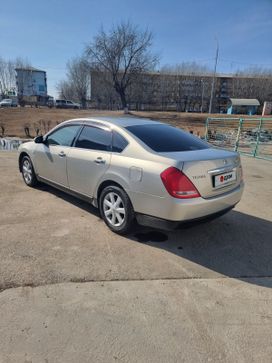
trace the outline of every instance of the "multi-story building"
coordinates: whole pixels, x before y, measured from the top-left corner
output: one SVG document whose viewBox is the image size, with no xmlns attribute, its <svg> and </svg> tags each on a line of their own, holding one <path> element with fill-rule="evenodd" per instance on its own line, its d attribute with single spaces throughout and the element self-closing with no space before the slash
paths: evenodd
<svg viewBox="0 0 272 363">
<path fill-rule="evenodd" d="M 129 108 L 133 110 L 165 110 L 195 112 L 208 112 L 209 108 L 210 99 L 213 76 L 208 74 L 196 74 L 194 75 L 176 74 L 159 73 L 146 73 L 137 77 L 129 88 L 127 94 Z M 226 74 L 217 74 L 215 78 L 214 95 L 212 105 L 212 112 L 219 113 L 227 113 L 228 104 L 229 98 L 255 98 L 259 100 L 261 105 L 266 101 L 272 101 L 272 77 L 242 76 L 238 76 Z M 91 97 L 94 107 L 100 108 L 113 109 L 121 108 L 121 103 L 119 98 L 110 81 L 109 75 L 97 71 L 91 73 Z"/>
<path fill-rule="evenodd" d="M 16 68 L 16 80 L 18 99 L 19 103 L 23 104 L 24 103 L 32 102 L 36 104 L 41 104 L 46 103 L 48 97 L 47 94 L 47 83 L 46 72 L 32 67 L 25 68 Z"/>
</svg>

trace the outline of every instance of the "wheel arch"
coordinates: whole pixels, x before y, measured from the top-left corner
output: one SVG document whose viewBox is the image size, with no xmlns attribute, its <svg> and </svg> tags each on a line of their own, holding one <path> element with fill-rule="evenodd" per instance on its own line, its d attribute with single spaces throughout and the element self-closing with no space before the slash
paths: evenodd
<svg viewBox="0 0 272 363">
<path fill-rule="evenodd" d="M 116 186 L 120 188 L 125 191 L 125 189 L 122 185 L 117 182 L 113 180 L 107 179 L 109 180 L 104 180 L 99 186 L 97 190 L 96 196 L 97 202 L 98 203 L 100 196 L 103 190 L 104 189 L 109 186 L 114 185 L 112 186 Z"/>
</svg>

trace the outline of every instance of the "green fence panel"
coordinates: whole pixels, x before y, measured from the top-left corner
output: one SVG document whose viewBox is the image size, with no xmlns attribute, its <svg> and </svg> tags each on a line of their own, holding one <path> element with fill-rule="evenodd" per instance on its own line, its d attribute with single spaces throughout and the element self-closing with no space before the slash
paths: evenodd
<svg viewBox="0 0 272 363">
<path fill-rule="evenodd" d="M 215 146 L 224 148 L 240 152 L 242 154 L 249 155 L 253 157 L 272 160 L 272 118 L 268 117 L 255 118 L 253 117 L 244 117 L 240 118 L 230 117 L 222 117 L 214 118 L 210 117 L 206 119 L 205 132 L 205 138 L 207 141 Z"/>
</svg>

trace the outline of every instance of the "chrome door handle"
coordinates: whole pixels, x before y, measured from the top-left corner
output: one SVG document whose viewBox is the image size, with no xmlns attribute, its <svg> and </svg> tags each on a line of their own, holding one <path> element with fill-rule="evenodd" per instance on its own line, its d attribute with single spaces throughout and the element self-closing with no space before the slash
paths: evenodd
<svg viewBox="0 0 272 363">
<path fill-rule="evenodd" d="M 66 155 L 63 151 L 59 152 L 58 156 L 59 155 L 61 157 L 65 157 Z"/>
<path fill-rule="evenodd" d="M 103 157 L 99 157 L 93 161 L 97 164 L 104 164 L 107 162 L 103 159 L 101 158 Z"/>
</svg>

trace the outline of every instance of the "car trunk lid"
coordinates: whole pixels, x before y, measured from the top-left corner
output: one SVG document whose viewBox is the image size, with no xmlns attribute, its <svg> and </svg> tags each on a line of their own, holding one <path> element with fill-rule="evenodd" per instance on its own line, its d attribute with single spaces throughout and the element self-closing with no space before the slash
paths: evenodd
<svg viewBox="0 0 272 363">
<path fill-rule="evenodd" d="M 180 169 L 193 183 L 203 198 L 210 198 L 218 196 L 234 189 L 240 184 L 242 172 L 239 154 L 235 152 L 212 148 L 207 149 L 192 151 L 163 153 L 163 156 L 170 158 L 174 161 L 174 166 Z"/>
</svg>

